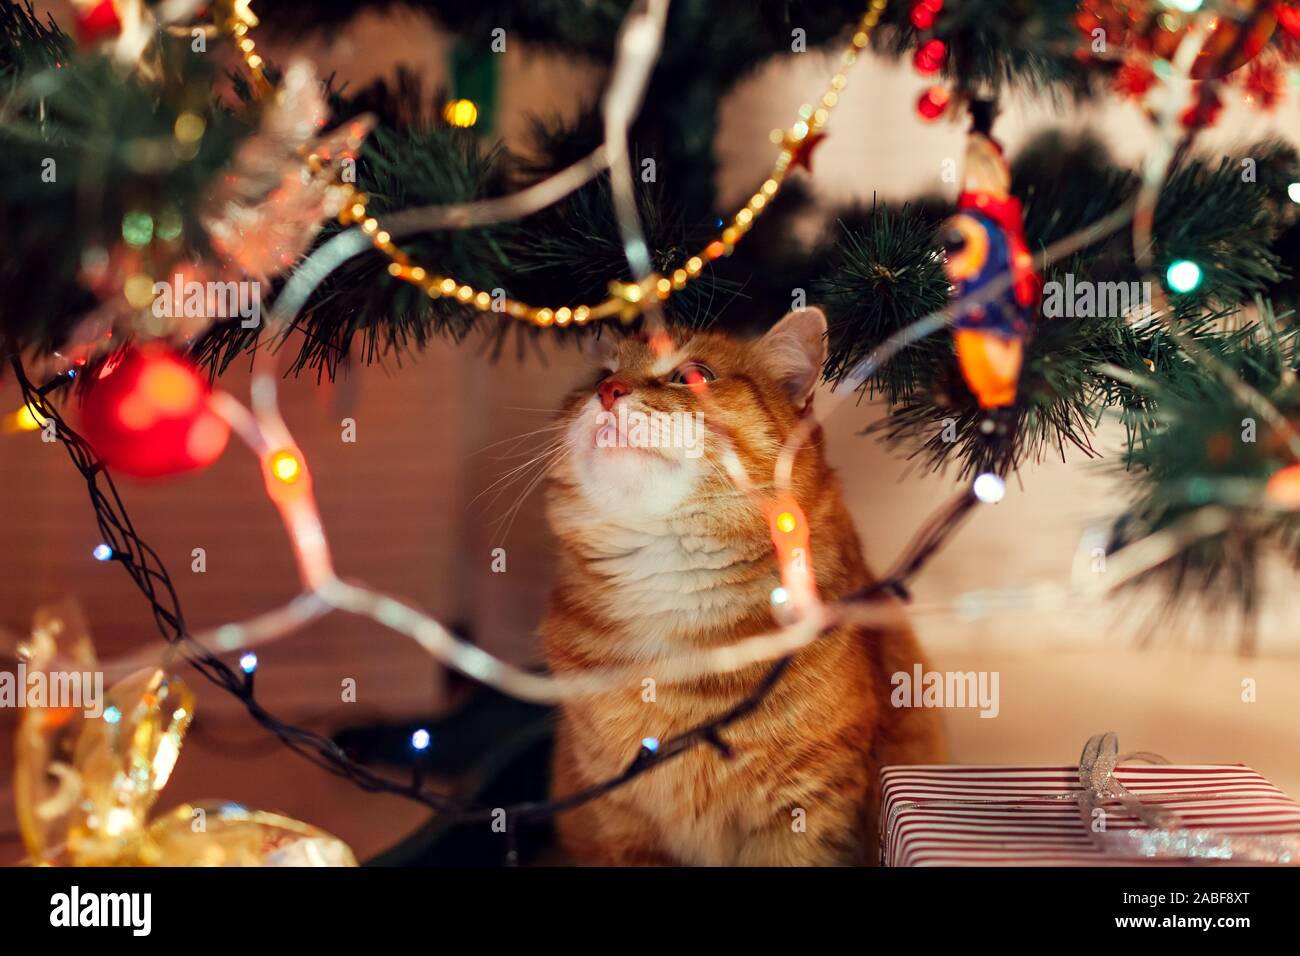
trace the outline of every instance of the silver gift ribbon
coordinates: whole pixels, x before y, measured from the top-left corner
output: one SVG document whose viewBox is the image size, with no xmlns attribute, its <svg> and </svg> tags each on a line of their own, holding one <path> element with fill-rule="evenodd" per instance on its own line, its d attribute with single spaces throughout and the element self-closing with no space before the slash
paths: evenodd
<svg viewBox="0 0 1300 956">
<path fill-rule="evenodd" d="M 1237 834 L 1208 827 L 1185 827 L 1177 814 L 1166 807 L 1149 805 L 1122 784 L 1114 775 L 1117 765 L 1133 759 L 1161 765 L 1170 762 L 1158 754 L 1143 752 L 1120 753 L 1117 733 L 1109 732 L 1091 737 L 1082 751 L 1078 770 L 1081 789 L 1067 793 L 1026 798 L 1004 797 L 978 797 L 944 800 L 915 800 L 897 801 L 887 821 L 884 848 L 890 844 L 899 812 L 913 807 L 936 808 L 981 805 L 1015 806 L 1059 802 L 1076 803 L 1084 826 L 1096 846 L 1107 856 L 1205 862 L 1269 863 L 1289 866 L 1300 861 L 1300 834 Z M 1094 811 L 1107 801 L 1116 801 L 1148 826 L 1098 831 L 1093 825 Z M 1240 799 L 1235 795 L 1212 791 L 1143 792 L 1143 797 L 1155 801 L 1185 798 L 1212 800 Z"/>
</svg>

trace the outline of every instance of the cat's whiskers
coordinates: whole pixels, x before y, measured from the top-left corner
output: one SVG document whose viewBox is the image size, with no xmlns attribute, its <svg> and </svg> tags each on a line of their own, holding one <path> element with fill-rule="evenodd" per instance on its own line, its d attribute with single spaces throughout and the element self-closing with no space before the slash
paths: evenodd
<svg viewBox="0 0 1300 956">
<path fill-rule="evenodd" d="M 551 452 L 538 471 L 505 514 L 495 520 L 494 525 L 499 525 L 502 520 L 508 519 L 504 529 L 500 534 L 499 543 L 503 543 L 508 536 L 515 520 L 525 501 L 537 487 L 563 458 L 565 448 L 562 441 L 560 446 Z"/>
<path fill-rule="evenodd" d="M 469 503 L 471 506 L 483 496 L 498 488 L 496 495 L 487 503 L 490 505 L 496 502 L 505 489 L 525 475 L 529 469 L 540 463 L 543 468 L 547 460 L 563 452 L 567 444 L 567 439 L 566 435 L 562 435 L 528 460 L 512 468 L 477 494 Z"/>
<path fill-rule="evenodd" d="M 568 426 L 563 422 L 557 422 L 545 426 L 499 440 L 484 446 L 471 454 L 471 456 L 480 454 L 502 445 L 511 444 L 518 445 L 530 438 L 562 430 Z M 515 453 L 507 453 L 503 458 L 516 457 Z M 525 454 L 530 453 L 526 450 L 517 454 Z"/>
</svg>

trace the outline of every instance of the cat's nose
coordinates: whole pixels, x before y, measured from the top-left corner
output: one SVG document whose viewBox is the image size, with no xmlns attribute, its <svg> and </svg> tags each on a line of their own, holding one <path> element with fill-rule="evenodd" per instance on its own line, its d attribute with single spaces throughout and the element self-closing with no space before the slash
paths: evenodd
<svg viewBox="0 0 1300 956">
<path fill-rule="evenodd" d="M 617 399 L 631 393 L 631 386 L 621 380 L 614 378 L 607 378 L 598 385 L 597 392 L 605 411 L 611 410 Z"/>
</svg>

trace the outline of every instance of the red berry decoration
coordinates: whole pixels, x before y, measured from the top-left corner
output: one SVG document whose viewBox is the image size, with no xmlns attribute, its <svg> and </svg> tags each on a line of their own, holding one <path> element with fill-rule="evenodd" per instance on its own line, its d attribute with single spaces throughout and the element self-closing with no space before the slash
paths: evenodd
<svg viewBox="0 0 1300 956">
<path fill-rule="evenodd" d="M 1223 102 L 1221 98 L 1213 88 L 1198 84 L 1194 89 L 1192 105 L 1186 109 L 1180 118 L 1181 124 L 1185 129 L 1206 128 L 1215 124 L 1223 108 Z"/>
<path fill-rule="evenodd" d="M 131 349 L 100 368 L 85 397 L 81 413 L 82 433 L 110 469 L 137 477 L 155 477 L 178 474 L 206 467 L 220 456 L 229 438 L 229 425 L 209 408 L 210 388 L 190 364 L 163 346 L 151 345 Z"/>
<path fill-rule="evenodd" d="M 940 117 L 945 111 L 949 103 L 951 95 L 947 89 L 941 86 L 934 86 L 924 92 L 918 101 L 916 109 L 920 116 L 927 120 L 934 120 Z"/>
<path fill-rule="evenodd" d="M 1156 82 L 1156 74 L 1141 61 L 1134 60 L 1123 64 L 1118 70 L 1114 79 L 1114 86 L 1117 91 L 1134 98 L 1140 98 L 1146 94 Z"/>
<path fill-rule="evenodd" d="M 917 48 L 913 58 L 913 67 L 921 74 L 933 74 L 942 68 L 946 55 L 946 46 L 942 40 L 932 39 Z"/>
<path fill-rule="evenodd" d="M 1256 61 L 1249 65 L 1244 83 L 1247 99 L 1266 110 L 1272 110 L 1283 99 L 1285 84 L 1281 72 L 1275 64 Z"/>
</svg>

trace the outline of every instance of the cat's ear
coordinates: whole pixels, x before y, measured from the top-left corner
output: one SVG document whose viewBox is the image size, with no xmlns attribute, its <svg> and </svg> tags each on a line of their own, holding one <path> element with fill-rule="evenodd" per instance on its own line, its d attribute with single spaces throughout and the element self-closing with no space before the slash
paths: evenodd
<svg viewBox="0 0 1300 956">
<path fill-rule="evenodd" d="M 827 357 L 827 319 L 819 308 L 811 307 L 788 313 L 758 341 L 756 347 L 770 371 L 782 384 L 796 407 L 803 413 L 807 411 Z"/>
<path fill-rule="evenodd" d="M 590 335 L 584 337 L 581 343 L 581 350 L 587 361 L 593 365 L 610 370 L 617 370 L 619 357 L 619 344 L 617 336 L 605 329 L 600 328 Z"/>
</svg>

